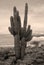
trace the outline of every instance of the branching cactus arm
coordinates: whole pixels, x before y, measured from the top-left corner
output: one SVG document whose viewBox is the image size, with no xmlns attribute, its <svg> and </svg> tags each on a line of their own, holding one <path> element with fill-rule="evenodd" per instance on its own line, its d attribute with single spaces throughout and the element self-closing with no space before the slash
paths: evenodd
<svg viewBox="0 0 44 65">
<path fill-rule="evenodd" d="M 20 34 L 21 26 L 21 22 L 20 18 L 19 13 L 16 9 L 16 7 L 14 7 L 13 10 L 13 16 L 10 17 L 10 21 L 11 27 L 8 28 L 11 34 L 14 36 L 18 33 Z"/>
<path fill-rule="evenodd" d="M 11 15 L 10 20 L 11 27 L 8 27 L 8 28 L 10 32 L 13 36 L 16 35 L 15 30 L 14 32 L 14 27 L 13 16 L 12 17 Z"/>
<path fill-rule="evenodd" d="M 14 29 L 14 27 L 13 16 L 11 16 L 10 19 L 11 28 Z"/>
<path fill-rule="evenodd" d="M 31 40 L 32 38 L 32 30 L 29 30 L 29 34 L 27 31 L 28 34 L 26 38 L 25 39 L 27 42 Z"/>
<path fill-rule="evenodd" d="M 27 21 L 28 9 L 28 4 L 26 2 L 25 6 L 25 10 L 24 21 L 23 28 L 21 28 L 21 38 L 25 37 L 26 29 L 27 25 Z"/>
<path fill-rule="evenodd" d="M 28 9 L 28 4 L 26 2 L 25 7 L 25 11 L 24 22 L 24 30 L 26 30 L 27 25 L 27 21 Z"/>
<path fill-rule="evenodd" d="M 27 21 L 28 9 L 28 4 L 26 2 L 25 8 L 25 12 L 24 23 L 23 28 L 21 28 L 21 33 L 20 38 L 22 39 L 24 37 L 26 41 L 26 42 L 31 40 L 32 38 L 32 30 L 30 28 L 31 26 L 29 24 L 27 31 L 26 29 L 27 25 Z"/>
<path fill-rule="evenodd" d="M 30 30 L 30 26 L 29 24 L 26 32 L 25 38 L 29 35 L 31 28 Z"/>
<path fill-rule="evenodd" d="M 18 10 L 16 10 L 15 6 L 13 10 L 15 11 L 13 11 L 14 13 L 14 17 L 13 15 L 14 19 L 13 17 L 14 23 L 14 31 L 18 34 L 20 31 L 21 26 L 21 22 Z"/>
</svg>

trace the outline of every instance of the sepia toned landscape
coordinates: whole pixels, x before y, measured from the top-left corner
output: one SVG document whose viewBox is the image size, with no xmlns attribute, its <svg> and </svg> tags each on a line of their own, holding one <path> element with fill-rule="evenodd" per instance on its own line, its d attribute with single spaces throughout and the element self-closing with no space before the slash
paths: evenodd
<svg viewBox="0 0 44 65">
<path fill-rule="evenodd" d="M 26 1 L 24 0 L 20 1 L 22 0 L 16 1 L 18 0 L 13 1 L 15 0 L 10 0 L 12 1 L 8 0 L 7 1 L 5 0 L 0 0 L 0 65 L 44 65 L 44 0 L 32 0 L 34 1 L 30 0 L 26 0 Z"/>
</svg>

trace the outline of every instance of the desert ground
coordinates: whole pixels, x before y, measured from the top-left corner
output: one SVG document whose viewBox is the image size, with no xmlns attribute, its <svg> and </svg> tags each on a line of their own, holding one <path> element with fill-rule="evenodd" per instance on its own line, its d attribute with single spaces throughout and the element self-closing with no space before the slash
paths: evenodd
<svg viewBox="0 0 44 65">
<path fill-rule="evenodd" d="M 16 60 L 16 56 L 15 56 L 15 48 L 14 48 L 14 43 L 13 42 L 14 41 L 13 38 L 10 38 L 9 35 L 7 36 L 4 35 L 3 37 L 1 38 L 1 36 L 0 36 L 0 39 L 1 41 L 0 41 L 0 65 L 24 65 L 25 64 L 25 65 L 44 65 L 44 42 L 39 41 L 36 39 L 36 41 L 32 41 L 32 42 L 30 42 L 30 44 L 28 43 L 27 48 L 25 49 L 25 55 L 22 61 L 21 59 Z M 10 40 L 8 41 L 8 39 Z M 41 43 L 43 43 L 42 45 Z M 41 45 L 39 45 L 40 43 Z M 6 43 L 6 42 L 8 42 Z M 12 44 L 10 45 L 10 44 Z M 32 46 L 32 45 L 34 45 Z M 9 38 L 8 37 L 9 37 Z M 35 39 L 34 39 L 35 40 Z M 12 40 L 12 41 L 11 40 Z M 7 44 L 8 43 L 8 44 Z M 12 43 L 13 43 L 13 44 Z M 7 45 L 6 44 L 7 44 Z M 8 45 L 9 44 L 9 45 Z"/>
</svg>

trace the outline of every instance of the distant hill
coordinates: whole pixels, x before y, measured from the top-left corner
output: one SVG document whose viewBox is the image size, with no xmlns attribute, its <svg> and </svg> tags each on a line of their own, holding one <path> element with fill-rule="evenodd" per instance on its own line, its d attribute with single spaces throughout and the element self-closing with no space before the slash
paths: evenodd
<svg viewBox="0 0 44 65">
<path fill-rule="evenodd" d="M 33 34 L 32 36 L 36 37 L 40 37 L 43 36 L 44 38 L 44 34 Z"/>
</svg>

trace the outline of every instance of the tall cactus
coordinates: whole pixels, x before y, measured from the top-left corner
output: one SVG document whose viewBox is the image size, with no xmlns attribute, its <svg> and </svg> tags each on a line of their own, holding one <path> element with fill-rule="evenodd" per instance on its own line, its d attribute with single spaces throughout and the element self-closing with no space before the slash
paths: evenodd
<svg viewBox="0 0 44 65">
<path fill-rule="evenodd" d="M 25 7 L 25 11 L 24 24 L 22 29 L 21 25 L 21 21 L 18 10 L 17 10 L 15 6 L 13 9 L 13 16 L 10 17 L 10 21 L 11 27 L 9 27 L 9 30 L 10 32 L 14 37 L 15 50 L 16 58 L 18 59 L 19 58 L 23 58 L 25 54 L 25 50 L 27 41 L 30 41 L 32 38 L 32 30 L 30 29 L 30 25 L 29 25 L 27 30 L 26 31 L 27 24 L 27 20 L 28 8 L 28 4 L 26 3 Z"/>
</svg>

